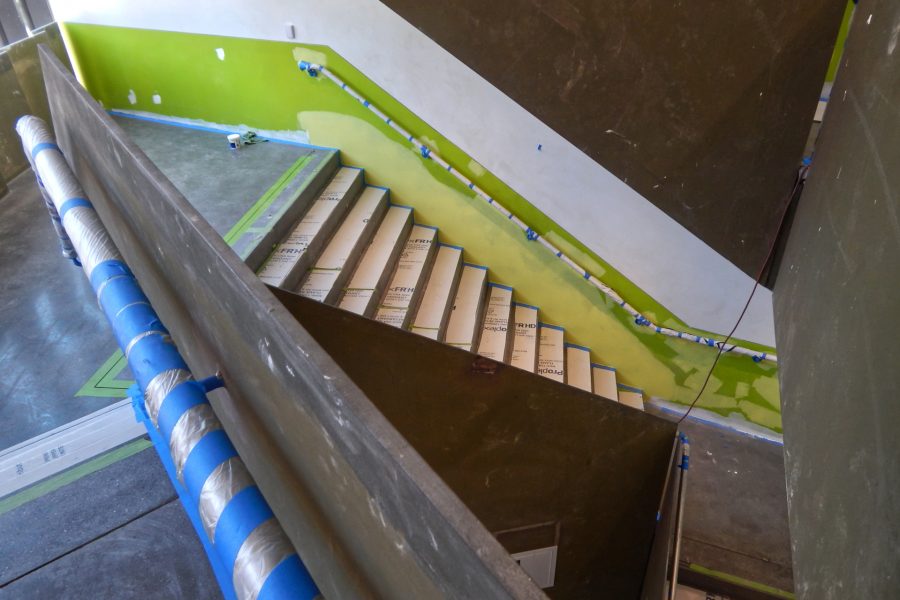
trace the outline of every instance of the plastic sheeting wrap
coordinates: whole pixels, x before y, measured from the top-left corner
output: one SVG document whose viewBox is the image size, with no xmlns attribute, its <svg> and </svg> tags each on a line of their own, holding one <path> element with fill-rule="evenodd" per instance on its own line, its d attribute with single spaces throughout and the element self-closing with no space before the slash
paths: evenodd
<svg viewBox="0 0 900 600">
<path fill-rule="evenodd" d="M 42 120 L 27 115 L 19 120 L 16 127 L 41 184 L 52 218 L 56 212 L 120 344 L 144 396 L 144 404 L 149 421 L 143 418 L 176 485 L 180 483 L 179 494 L 196 523 L 198 512 L 201 516 L 195 528 L 210 541 L 206 546 L 227 599 L 255 600 L 262 595 L 266 598 L 314 598 L 320 594 L 230 441 L 206 397 L 205 386 L 194 380 L 176 346 L 135 279 Z M 159 436 L 152 428 L 156 426 L 167 441 L 174 474 L 165 454 L 165 443 L 156 443 Z M 231 582 L 222 576 L 223 567 L 231 577 Z"/>
</svg>

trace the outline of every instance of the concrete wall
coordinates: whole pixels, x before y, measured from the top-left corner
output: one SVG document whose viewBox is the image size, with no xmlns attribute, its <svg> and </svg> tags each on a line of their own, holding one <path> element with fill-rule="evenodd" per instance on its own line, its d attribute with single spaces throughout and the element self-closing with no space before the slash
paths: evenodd
<svg viewBox="0 0 900 600">
<path fill-rule="evenodd" d="M 798 207 L 775 289 L 776 328 L 779 348 L 789 511 L 797 595 L 801 599 L 900 598 L 900 437 L 896 434 L 900 419 L 900 350 L 898 346 L 900 299 L 900 136 L 900 4 L 892 0 L 860 1 L 824 121 L 809 180 Z"/>
<path fill-rule="evenodd" d="M 545 213 L 551 219 L 688 324 L 708 331 L 723 332 L 730 330 L 752 286 L 752 279 L 628 186 L 382 4 L 373 0 L 333 0 L 328 2 L 269 0 L 250 2 L 200 0 L 189 3 L 166 0 L 128 2 L 99 0 L 71 3 L 60 0 L 51 3 L 58 20 L 66 21 L 277 40 L 286 40 L 285 23 L 292 23 L 297 41 L 328 45 Z M 767 345 L 774 345 L 770 292 L 760 289 L 736 336 Z"/>
</svg>

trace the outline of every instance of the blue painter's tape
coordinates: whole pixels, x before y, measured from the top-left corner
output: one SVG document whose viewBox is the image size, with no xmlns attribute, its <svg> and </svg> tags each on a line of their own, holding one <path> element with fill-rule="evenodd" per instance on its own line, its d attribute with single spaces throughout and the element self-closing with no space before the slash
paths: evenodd
<svg viewBox="0 0 900 600">
<path fill-rule="evenodd" d="M 564 342 L 564 347 L 569 348 L 573 348 L 589 352 L 591 351 L 590 348 L 583 346 L 571 343 L 566 342 L 565 344 Z"/>
<path fill-rule="evenodd" d="M 561 331 L 564 331 L 564 328 L 560 326 L 541 322 L 537 325 L 542 328 L 548 328 Z"/>
<path fill-rule="evenodd" d="M 508 216 L 508 219 L 512 220 L 511 219 L 513 218 L 513 214 L 511 212 Z"/>
<path fill-rule="evenodd" d="M 430 155 L 431 151 L 429 148 L 424 145 L 423 145 L 421 146 L 420 147 L 420 152 L 422 157 L 428 159 Z"/>
<path fill-rule="evenodd" d="M 142 389 L 146 390 L 147 386 L 159 372 L 172 369 L 182 369 L 189 370 L 172 341 L 166 336 L 150 335 L 137 342 L 132 348 L 127 361 L 131 367 L 133 375 Z"/>
<path fill-rule="evenodd" d="M 539 234 L 535 231 L 529 227 L 525 230 L 526 239 L 530 241 L 535 241 L 539 238 Z"/>
<path fill-rule="evenodd" d="M 408 141 L 412 142 L 413 140 L 414 142 L 414 139 L 412 135 L 410 134 L 408 137 Z"/>
<path fill-rule="evenodd" d="M 639 326 L 648 326 L 650 325 L 650 321 L 646 318 L 641 315 L 637 315 L 635 319 L 635 324 Z"/>
<path fill-rule="evenodd" d="M 584 279 L 589 279 L 590 277 L 590 273 L 586 271 L 584 271 L 583 275 Z"/>
<path fill-rule="evenodd" d="M 202 390 L 205 395 L 213 391 L 225 387 L 225 381 L 220 375 L 213 375 L 197 381 L 196 382 Z"/>
<path fill-rule="evenodd" d="M 114 328 L 116 338 L 121 347 L 125 348 L 137 336 L 146 332 L 156 331 L 169 334 L 150 305 L 144 302 L 135 304 L 128 305 L 112 315 L 107 315 Z M 143 339 L 135 344 L 136 346 L 142 343 Z"/>
<path fill-rule="evenodd" d="M 642 390 L 638 388 L 619 383 L 617 386 L 618 389 L 623 391 L 627 391 L 636 393 L 643 394 L 643 390 Z"/>
<path fill-rule="evenodd" d="M 514 307 L 515 306 L 520 306 L 526 308 L 532 309 L 536 311 L 540 309 L 536 306 L 524 303 L 518 302 L 513 302 Z"/>
<path fill-rule="evenodd" d="M 488 198 L 487 200 L 489 204 L 493 204 L 494 201 L 493 198 Z"/>
<path fill-rule="evenodd" d="M 419 223 L 414 223 L 414 226 L 421 227 L 437 231 L 439 230 L 439 228 L 435 226 L 427 225 Z"/>
<path fill-rule="evenodd" d="M 385 123 L 389 125 L 392 121 L 391 118 L 387 118 L 385 121 Z"/>
<path fill-rule="evenodd" d="M 463 265 L 466 267 L 470 267 L 487 271 L 488 267 L 481 265 L 474 264 L 470 263 L 465 263 L 464 261 Z"/>
<path fill-rule="evenodd" d="M 662 328 L 658 326 L 655 329 L 656 333 L 660 333 L 662 332 Z"/>
<path fill-rule="evenodd" d="M 32 161 L 34 161 L 39 153 L 45 150 L 55 150 L 61 153 L 62 152 L 58 145 L 54 143 L 48 142 L 43 142 L 36 145 L 32 148 L 31 155 Z"/>
<path fill-rule="evenodd" d="M 104 285 L 100 299 L 101 307 L 106 315 L 113 317 L 124 307 L 137 302 L 149 302 L 147 298 L 131 276 L 129 275 L 120 275 L 106 280 L 108 282 Z"/>
<path fill-rule="evenodd" d="M 284 600 L 291 599 L 310 600 L 321 596 L 311 577 L 300 562 L 299 558 L 295 553 L 287 557 L 272 570 L 260 590 L 256 600 Z"/>
<path fill-rule="evenodd" d="M 92 286 L 96 293 L 99 286 L 106 280 L 123 275 L 129 277 L 135 286 L 139 285 L 134 279 L 132 273 L 125 263 L 120 260 L 107 260 L 97 264 L 90 276 Z"/>
<path fill-rule="evenodd" d="M 64 219 L 66 213 L 70 210 L 77 207 L 84 207 L 93 209 L 93 205 L 86 198 L 80 197 L 74 197 L 63 202 L 58 212 L 60 219 Z"/>
<path fill-rule="evenodd" d="M 137 115 L 130 113 L 126 113 L 114 110 L 108 110 L 108 114 L 119 117 L 151 122 L 165 125 L 219 134 L 228 134 L 236 132 L 222 128 L 215 128 L 174 121 L 142 115 Z M 277 138 L 259 136 L 258 139 L 280 144 L 326 151 L 337 152 L 339 149 L 323 146 L 318 146 L 293 140 L 288 140 Z"/>
<path fill-rule="evenodd" d="M 474 182 L 473 182 L 468 185 L 469 190 L 470 189 L 473 189 L 475 186 Z"/>
<path fill-rule="evenodd" d="M 766 353 L 762 353 L 761 355 L 756 355 L 752 356 L 752 360 L 756 363 L 759 363 L 765 359 L 767 355 Z"/>
<path fill-rule="evenodd" d="M 487 285 L 490 287 L 494 287 L 511 291 L 514 289 L 510 286 L 493 282 L 489 282 Z"/>
<path fill-rule="evenodd" d="M 388 206 L 406 210 L 413 210 L 412 207 L 404 205 L 396 204 L 390 202 Z"/>
<path fill-rule="evenodd" d="M 206 399 L 199 390 L 196 382 L 188 381 L 178 385 L 168 394 L 161 404 L 157 417 L 157 425 L 166 440 L 170 440 L 172 431 L 178 420 L 186 411 L 195 406 L 205 403 Z"/>
<path fill-rule="evenodd" d="M 562 252 L 560 251 L 556 253 L 556 256 L 559 258 L 563 257 L 562 256 Z"/>
<path fill-rule="evenodd" d="M 192 449 L 185 462 L 182 474 L 184 484 L 193 497 L 199 499 L 202 487 L 214 469 L 227 459 L 237 456 L 237 452 L 222 429 L 211 432 L 202 437 Z"/>
<path fill-rule="evenodd" d="M 223 561 L 229 569 L 233 569 L 234 561 L 241 546 L 253 530 L 261 524 L 273 517 L 272 512 L 266 504 L 258 488 L 254 485 L 246 488 L 235 495 L 222 511 L 214 533 L 214 544 L 223 556 Z"/>
<path fill-rule="evenodd" d="M 614 372 L 616 372 L 616 368 L 608 366 L 595 363 L 592 363 L 591 366 L 593 368 L 597 368 Z"/>
<path fill-rule="evenodd" d="M 448 165 L 446 170 L 449 172 L 452 171 L 452 166 L 450 165 Z"/>
<path fill-rule="evenodd" d="M 445 243 L 439 241 L 438 245 L 441 246 L 447 247 L 463 251 L 463 247 Z"/>
<path fill-rule="evenodd" d="M 347 89 L 347 84 L 345 83 L 342 84 L 342 89 Z"/>
</svg>

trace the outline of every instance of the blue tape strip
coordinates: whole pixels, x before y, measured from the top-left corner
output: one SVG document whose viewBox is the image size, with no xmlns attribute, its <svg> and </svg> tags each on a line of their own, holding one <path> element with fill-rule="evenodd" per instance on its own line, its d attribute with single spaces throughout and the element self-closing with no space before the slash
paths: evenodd
<svg viewBox="0 0 900 600">
<path fill-rule="evenodd" d="M 61 150 L 57 144 L 49 142 L 43 142 L 36 145 L 32 148 L 31 155 L 32 161 L 34 161 L 39 153 L 45 150 L 54 149 L 62 154 Z"/>
<path fill-rule="evenodd" d="M 206 399 L 198 389 L 195 381 L 181 383 L 166 396 L 161 405 L 157 417 L 157 425 L 166 440 L 170 439 L 174 427 L 181 416 L 188 410 L 198 405 L 205 403 Z"/>
<path fill-rule="evenodd" d="M 299 558 L 295 553 L 287 557 L 272 570 L 260 590 L 256 600 L 276 600 L 302 598 L 313 598 L 319 595 L 318 589 L 306 570 L 302 568 Z"/>
<path fill-rule="evenodd" d="M 536 311 L 540 309 L 536 306 L 524 303 L 518 302 L 513 302 L 514 307 L 515 306 L 520 306 L 526 308 L 532 309 Z"/>
<path fill-rule="evenodd" d="M 537 325 L 542 328 L 548 328 L 561 331 L 566 331 L 563 327 L 556 325 L 541 322 Z"/>
<path fill-rule="evenodd" d="M 77 207 L 84 207 L 93 209 L 92 203 L 85 198 L 81 197 L 74 197 L 63 202 L 58 212 L 60 220 L 64 219 L 66 213 L 70 210 Z"/>
<path fill-rule="evenodd" d="M 643 390 L 642 390 L 638 388 L 619 383 L 619 384 L 616 385 L 619 390 L 626 391 L 643 394 Z"/>
<path fill-rule="evenodd" d="M 97 264 L 90 276 L 92 288 L 96 292 L 101 284 L 108 279 L 123 275 L 130 277 L 133 285 L 138 288 L 137 282 L 133 278 L 133 274 L 124 262 L 120 260 L 108 260 Z M 104 295 L 106 294 L 106 290 L 104 290 Z"/>
<path fill-rule="evenodd" d="M 169 338 L 158 335 L 150 335 L 135 343 L 128 357 L 128 362 L 134 377 L 143 391 L 158 373 L 171 369 L 189 369 Z"/>
<path fill-rule="evenodd" d="M 510 286 L 502 284 L 492 282 L 488 282 L 487 286 L 492 287 L 494 287 L 511 291 L 514 289 Z"/>
<path fill-rule="evenodd" d="M 616 368 L 605 365 L 603 365 L 596 363 L 591 363 L 591 367 L 593 368 L 597 368 L 614 372 L 616 372 Z"/>
<path fill-rule="evenodd" d="M 234 496 L 224 509 L 221 514 L 214 533 L 214 543 L 217 549 L 223 557 L 223 561 L 229 569 L 233 569 L 234 562 L 240 548 L 251 532 L 262 523 L 273 517 L 273 514 L 267 505 L 258 488 L 254 485 L 244 489 Z"/>
<path fill-rule="evenodd" d="M 447 243 L 439 242 L 438 245 L 455 249 L 462 251 L 463 251 L 463 247 L 450 244 Z"/>
<path fill-rule="evenodd" d="M 168 333 L 152 307 L 146 301 L 136 304 L 126 305 L 116 312 L 107 316 L 112 323 L 116 337 L 121 347 L 126 347 L 136 336 L 149 331 L 160 331 L 164 333 Z M 140 340 L 136 345 L 144 341 Z"/>
<path fill-rule="evenodd" d="M 237 456 L 237 452 L 229 440 L 225 431 L 220 429 L 209 432 L 199 440 L 191 451 L 184 465 L 182 477 L 185 486 L 194 499 L 199 499 L 202 487 L 214 469 L 230 458 Z"/>
<path fill-rule="evenodd" d="M 465 267 L 469 267 L 487 271 L 488 267 L 481 265 L 480 265 L 469 263 L 464 262 L 463 264 Z"/>
<path fill-rule="evenodd" d="M 565 348 L 573 348 L 584 351 L 591 352 L 590 348 L 583 346 L 567 342 L 563 344 Z"/>
<path fill-rule="evenodd" d="M 539 238 L 539 234 L 535 231 L 529 227 L 525 230 L 526 239 L 530 241 L 535 241 Z"/>
</svg>

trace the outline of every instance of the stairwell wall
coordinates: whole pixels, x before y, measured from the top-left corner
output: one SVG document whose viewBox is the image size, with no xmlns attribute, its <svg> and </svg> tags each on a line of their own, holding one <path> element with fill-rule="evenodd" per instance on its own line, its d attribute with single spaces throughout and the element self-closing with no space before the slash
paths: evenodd
<svg viewBox="0 0 900 600">
<path fill-rule="evenodd" d="M 639 326 L 538 244 L 526 241 L 521 231 L 418 153 L 396 133 L 328 81 L 310 79 L 295 68 L 300 58 L 326 64 L 532 226 L 661 324 L 680 328 L 686 322 L 703 330 L 728 331 L 753 281 L 669 218 L 503 96 L 482 88 L 487 84 L 379 4 L 334 2 L 304 11 L 302 3 L 270 2 L 260 5 L 190 3 L 186 6 L 163 3 L 83 3 L 78 7 L 60 6 L 57 15 L 74 21 L 63 26 L 82 82 L 107 108 L 133 109 L 261 128 L 306 131 L 312 143 L 340 148 L 345 163 L 366 168 L 369 183 L 391 187 L 393 201 L 414 206 L 419 221 L 441 227 L 441 240 L 466 247 L 468 259 L 489 265 L 494 280 L 515 286 L 518 298 L 541 307 L 544 320 L 565 324 L 572 342 L 593 348 L 596 360 L 617 366 L 622 382 L 642 387 L 649 395 L 690 402 L 714 356 L 708 348 L 659 336 Z M 781 429 L 776 367 L 741 357 L 724 357 L 701 405 L 725 415 L 735 414 L 775 429 Z M 761 289 L 739 336 L 766 346 L 772 344 L 769 292 Z M 293 21 L 297 39 L 328 42 L 330 46 L 268 40 L 284 38 L 284 21 Z M 162 29 L 218 32 L 239 37 L 170 32 Z M 363 36 L 357 45 L 341 45 L 355 32 Z M 526 148 L 523 135 L 543 145 L 539 152 L 530 140 Z M 416 76 L 431 71 L 440 82 Z M 364 32 L 356 19 L 369 20 Z M 389 41 L 381 29 L 396 34 Z M 125 29 L 124 24 L 151 29 Z"/>
</svg>

